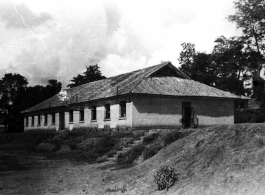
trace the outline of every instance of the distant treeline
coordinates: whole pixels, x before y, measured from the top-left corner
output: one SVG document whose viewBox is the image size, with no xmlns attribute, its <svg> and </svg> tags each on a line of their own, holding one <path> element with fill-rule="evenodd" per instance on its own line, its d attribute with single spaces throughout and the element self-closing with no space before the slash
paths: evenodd
<svg viewBox="0 0 265 195">
<path fill-rule="evenodd" d="M 45 86 L 35 85 L 37 86 L 28 86 L 28 82 L 26 78 L 20 74 L 16 74 L 8 73 L 0 80 L 0 121 L 8 127 L 6 132 L 19 132 L 23 131 L 23 114 L 20 112 L 31 107 L 53 96 L 61 91 L 62 85 L 61 83 L 54 79 L 48 80 L 48 84 Z M 98 80 L 105 78 L 101 73 L 99 69 L 98 65 L 91 65 L 85 68 L 88 69 L 81 75 L 79 74 L 70 81 L 73 82 L 67 86 L 74 87 L 86 83 Z"/>
</svg>

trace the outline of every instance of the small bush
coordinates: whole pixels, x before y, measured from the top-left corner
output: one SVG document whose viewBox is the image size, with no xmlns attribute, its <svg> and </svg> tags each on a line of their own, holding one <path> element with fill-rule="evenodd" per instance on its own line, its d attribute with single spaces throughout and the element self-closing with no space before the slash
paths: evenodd
<svg viewBox="0 0 265 195">
<path fill-rule="evenodd" d="M 102 156 L 96 159 L 97 164 L 98 163 L 102 163 L 107 161 L 107 158 L 104 156 Z"/>
<path fill-rule="evenodd" d="M 257 109 L 240 110 L 236 110 L 235 113 L 235 123 L 260 123 L 265 122 L 265 115 L 264 108 L 259 108 Z"/>
<path fill-rule="evenodd" d="M 142 153 L 142 152 L 145 148 L 146 147 L 142 144 L 138 145 L 137 145 L 133 147 L 128 151 L 125 153 L 120 153 L 117 157 L 117 164 L 121 166 L 127 166 L 132 165 L 132 164 L 136 158 L 138 158 Z"/>
<path fill-rule="evenodd" d="M 54 136 L 52 134 L 25 134 L 25 137 L 20 140 L 20 141 L 25 143 L 26 147 L 26 150 L 30 152 L 35 151 L 36 151 L 37 146 L 41 143 L 42 143 L 46 140 L 48 140 L 52 137 Z M 28 136 L 30 135 L 30 137 Z M 23 139 L 25 140 L 22 140 Z"/>
<path fill-rule="evenodd" d="M 101 156 L 96 152 L 96 151 L 92 149 L 92 150 L 85 151 L 81 151 L 77 154 L 75 155 L 75 159 L 81 162 L 92 162 L 97 161 L 95 160 Z"/>
<path fill-rule="evenodd" d="M 161 166 L 158 171 L 154 174 L 154 180 L 157 185 L 158 189 L 158 190 L 162 190 L 167 189 L 167 190 L 172 186 L 173 186 L 176 181 L 178 180 L 178 176 L 176 172 L 175 173 L 175 169 L 169 166 Z"/>
<path fill-rule="evenodd" d="M 98 161 L 101 162 L 101 161 L 99 157 L 101 157 L 109 152 L 114 149 L 114 147 L 116 143 L 116 139 L 107 135 L 105 135 L 99 138 L 90 138 L 85 140 L 81 143 L 77 145 L 78 149 L 82 150 L 77 154 L 76 159 L 80 161 L 89 162 L 96 162 L 98 158 Z"/>
<path fill-rule="evenodd" d="M 36 147 L 36 151 L 39 152 L 52 152 L 56 150 L 57 149 L 56 145 L 49 143 L 41 143 Z"/>
<path fill-rule="evenodd" d="M 145 135 L 145 132 L 135 132 L 132 137 L 136 140 L 139 140 L 141 137 Z"/>
<path fill-rule="evenodd" d="M 127 138 L 123 138 L 122 140 L 122 144 L 125 148 L 126 147 L 133 143 L 134 141 L 135 140 L 131 137 Z"/>
<path fill-rule="evenodd" d="M 164 146 L 166 146 L 176 141 L 184 136 L 183 133 L 176 131 L 174 131 L 163 135 L 162 138 L 163 147 Z"/>
<path fill-rule="evenodd" d="M 143 143 L 147 144 L 150 143 L 156 139 L 159 135 L 158 133 L 153 133 L 149 135 L 145 137 L 144 136 Z"/>
<path fill-rule="evenodd" d="M 157 154 L 157 152 L 162 148 L 158 147 L 149 148 L 151 147 L 147 148 L 146 147 L 144 151 L 143 152 L 143 156 L 144 160 L 146 160 Z"/>
<path fill-rule="evenodd" d="M 113 157 L 117 152 L 117 150 L 113 150 L 109 151 L 106 155 L 108 157 Z"/>
</svg>

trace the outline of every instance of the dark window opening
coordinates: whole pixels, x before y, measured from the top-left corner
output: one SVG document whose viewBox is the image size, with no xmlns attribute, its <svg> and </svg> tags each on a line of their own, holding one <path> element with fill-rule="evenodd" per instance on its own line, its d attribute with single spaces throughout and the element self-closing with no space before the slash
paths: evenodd
<svg viewBox="0 0 265 195">
<path fill-rule="evenodd" d="M 106 104 L 105 107 L 105 119 L 110 119 L 110 104 Z"/>
<path fill-rule="evenodd" d="M 52 115 L 52 124 L 55 124 L 56 120 L 55 122 L 55 115 L 56 117 L 55 112 L 53 112 Z"/>
<path fill-rule="evenodd" d="M 122 101 L 121 103 L 120 101 L 120 116 L 121 118 L 126 117 L 126 101 Z"/>
<path fill-rule="evenodd" d="M 29 118 L 30 117 L 26 116 L 26 126 L 28 126 Z"/>
<path fill-rule="evenodd" d="M 84 120 L 84 110 L 80 110 L 79 113 L 80 118 L 80 122 L 83 122 Z"/>
<path fill-rule="evenodd" d="M 32 126 L 34 126 L 34 116 L 30 117 L 32 118 L 31 123 Z"/>
<path fill-rule="evenodd" d="M 96 120 L 97 118 L 96 106 L 92 106 L 91 109 L 91 120 Z"/>
<path fill-rule="evenodd" d="M 69 122 L 73 122 L 73 109 L 72 109 L 70 110 L 69 111 Z"/>
<path fill-rule="evenodd" d="M 44 118 L 44 125 L 47 125 L 48 123 L 48 115 L 49 114 L 45 113 Z"/>
</svg>

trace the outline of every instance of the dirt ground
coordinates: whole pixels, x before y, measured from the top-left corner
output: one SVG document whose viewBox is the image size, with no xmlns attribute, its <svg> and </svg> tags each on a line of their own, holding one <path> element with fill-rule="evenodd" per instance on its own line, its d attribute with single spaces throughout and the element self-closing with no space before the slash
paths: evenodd
<svg viewBox="0 0 265 195">
<path fill-rule="evenodd" d="M 108 162 L 97 164 L 81 164 L 65 159 L 54 159 L 46 158 L 45 155 L 37 154 L 29 154 L 21 152 L 2 152 L 0 153 L 1 159 L 1 165 L 2 169 L 0 173 L 0 194 L 20 194 L 85 194 L 113 194 L 126 193 L 127 187 L 125 186 L 116 186 L 112 184 L 117 182 L 122 178 L 117 178 L 119 172 L 123 172 L 123 170 L 115 170 L 115 164 Z M 12 160 L 13 166 L 7 167 L 10 170 L 4 169 L 5 164 L 11 162 Z"/>
<path fill-rule="evenodd" d="M 145 195 L 146 194 L 159 195 L 163 194 L 186 195 L 225 195 L 250 195 L 261 195 L 265 194 L 265 123 L 261 124 L 245 124 L 216 126 L 198 130 L 188 136 L 173 143 L 162 149 L 154 156 L 130 168 L 119 169 L 114 163 L 109 162 L 89 164 L 87 163 L 79 163 L 56 153 L 49 154 L 41 153 L 27 152 L 23 150 L 5 150 L 7 149 L 0 150 L 0 194 L 76 194 L 88 194 L 92 195 L 111 194 Z M 158 191 L 153 179 L 154 172 L 162 165 L 169 165 L 175 169 L 179 176 L 177 183 L 168 190 Z M 68 157 L 72 153 L 68 152 Z"/>
</svg>

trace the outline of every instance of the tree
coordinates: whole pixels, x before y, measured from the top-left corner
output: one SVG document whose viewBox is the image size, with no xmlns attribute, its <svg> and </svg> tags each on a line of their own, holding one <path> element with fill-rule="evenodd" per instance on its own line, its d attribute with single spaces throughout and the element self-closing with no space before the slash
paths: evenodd
<svg viewBox="0 0 265 195">
<path fill-rule="evenodd" d="M 103 79 L 107 78 L 106 77 L 101 75 L 103 74 L 101 72 L 99 69 L 99 67 L 96 63 L 96 65 L 91 65 L 87 67 L 86 65 L 86 71 L 81 75 L 79 74 L 70 81 L 74 83 L 72 83 L 66 86 L 71 88 L 74 87 L 91 82 Z"/>
<path fill-rule="evenodd" d="M 243 84 L 244 80 L 244 75 L 248 72 L 253 73 L 255 70 L 257 57 L 259 54 L 246 44 L 245 40 L 240 37 L 235 37 L 227 38 L 223 36 L 219 36 L 215 41 L 215 45 L 213 51 L 209 53 L 196 52 L 194 44 L 182 44 L 183 51 L 181 51 L 179 61 L 181 65 L 180 69 L 186 73 L 191 79 L 201 82 L 208 85 L 213 86 L 222 90 L 229 91 L 238 95 L 245 95 L 245 93 L 251 93 L 245 89 Z"/>
<path fill-rule="evenodd" d="M 191 43 L 185 43 L 185 42 L 181 44 L 181 45 L 183 49 L 180 54 L 180 55 L 179 59 L 178 59 L 181 66 L 181 69 L 188 74 L 190 73 L 191 74 L 193 69 L 192 65 L 194 61 L 194 57 L 196 54 L 195 45 Z M 191 75 L 187 75 L 190 77 L 193 75 Z"/>
<path fill-rule="evenodd" d="M 264 51 L 265 47 L 264 43 L 265 27 L 265 4 L 264 0 L 238 0 L 234 2 L 236 10 L 235 14 L 228 17 L 229 21 L 234 22 L 236 23 L 237 27 L 243 30 L 243 36 L 245 39 L 248 45 L 257 51 L 259 55 L 258 54 L 257 63 L 257 75 L 259 75 L 261 68 L 261 61 L 263 61 L 263 59 L 261 59 L 261 55 L 264 56 Z"/>
<path fill-rule="evenodd" d="M 244 51 L 244 43 L 241 39 L 236 37 L 228 38 L 223 36 L 219 36 L 215 41 L 216 45 L 215 45 L 213 50 L 211 59 L 213 64 L 215 64 L 216 70 L 216 77 L 217 75 L 216 83 L 216 87 L 225 90 L 229 91 L 238 95 L 242 95 L 245 93 L 243 85 L 243 74 L 250 70 L 247 63 L 246 64 L 246 59 L 247 55 Z"/>
<path fill-rule="evenodd" d="M 23 104 L 23 109 L 27 109 L 55 95 L 61 91 L 61 88 L 62 84 L 56 80 L 52 79 L 53 80 L 48 80 L 48 84 L 45 86 L 41 86 L 39 85 L 27 87 L 25 93 L 24 97 L 25 96 Z"/>
<path fill-rule="evenodd" d="M 48 83 L 45 89 L 45 98 L 47 99 L 60 92 L 62 87 L 62 84 L 56 80 L 54 79 L 50 79 L 52 80 L 48 80 Z"/>
<path fill-rule="evenodd" d="M 210 59 L 211 55 L 201 52 L 196 52 L 195 45 L 190 43 L 184 43 L 180 45 L 182 45 L 183 49 L 180 54 L 179 61 L 180 65 L 181 65 L 180 69 L 184 72 L 192 79 L 203 83 L 209 85 L 213 86 L 215 81 L 213 71 L 214 71 L 211 65 Z"/>
<path fill-rule="evenodd" d="M 58 93 L 61 89 L 62 84 L 56 80 L 49 80 L 47 86 L 42 86 L 36 85 L 38 86 L 27 87 L 27 79 L 19 74 L 14 74 L 10 73 L 5 75 L 0 81 L 0 113 L 4 118 L 5 122 L 8 126 L 8 132 L 17 132 L 23 130 L 23 116 L 21 112 L 22 111 L 39 103 L 46 99 L 47 99 Z"/>
<path fill-rule="evenodd" d="M 8 124 L 8 131 L 17 131 L 20 123 L 21 116 L 20 112 L 21 110 L 21 106 L 24 99 L 23 95 L 26 89 L 28 83 L 26 78 L 18 74 L 14 74 L 10 73 L 9 74 L 5 74 L 3 78 L 0 81 L 0 108 L 4 116 L 5 124 Z"/>
</svg>

